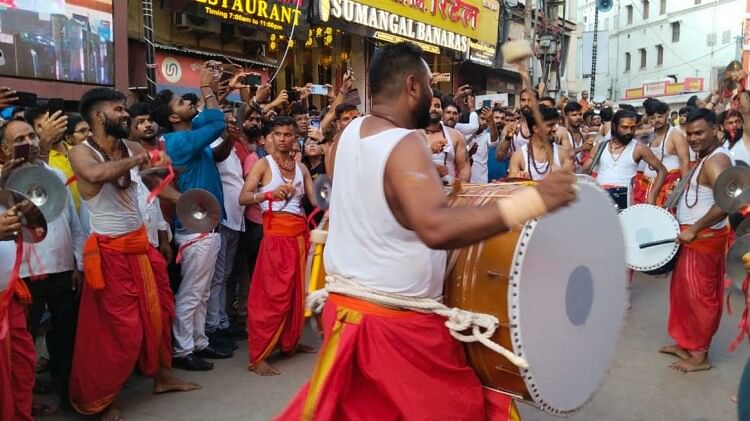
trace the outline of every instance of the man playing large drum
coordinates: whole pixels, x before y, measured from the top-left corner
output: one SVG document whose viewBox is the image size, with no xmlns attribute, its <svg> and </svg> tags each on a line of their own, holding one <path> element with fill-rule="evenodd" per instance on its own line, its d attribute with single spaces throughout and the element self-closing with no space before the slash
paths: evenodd
<svg viewBox="0 0 750 421">
<path fill-rule="evenodd" d="M 323 314 L 325 342 L 310 382 L 304 386 L 279 419 L 329 420 L 350 419 L 507 419 L 518 416 L 511 398 L 494 393 L 487 397 L 476 375 L 467 364 L 462 345 L 450 336 L 443 317 L 376 304 L 377 297 L 389 296 L 412 300 L 421 297 L 437 299 L 442 295 L 446 264 L 446 250 L 478 242 L 570 203 L 576 198 L 575 179 L 570 165 L 552 173 L 533 188 L 524 189 L 508 198 L 479 207 L 450 207 L 421 131 L 428 123 L 432 92 L 430 86 L 431 73 L 420 48 L 408 43 L 386 45 L 375 54 L 368 71 L 372 100 L 372 115 L 352 122 L 342 134 L 336 152 L 335 173 L 330 210 L 331 223 L 325 253 L 326 272 L 333 278 L 344 279 L 367 291 L 376 298 L 365 300 L 339 294 L 330 294 Z"/>
<path fill-rule="evenodd" d="M 728 150 L 722 146 L 718 136 L 717 118 L 714 112 L 706 109 L 698 109 L 688 115 L 686 130 L 689 145 L 698 155 L 698 163 L 689 175 L 691 181 L 682 192 L 677 208 L 677 218 L 681 225 L 679 240 L 682 244 L 671 280 L 668 331 L 676 344 L 660 348 L 660 352 L 672 354 L 680 359 L 670 366 L 681 373 L 709 369 L 708 350 L 713 336 L 718 329 L 722 311 L 723 278 L 725 267 L 724 259 L 729 232 L 727 214 L 715 204 L 712 188 L 717 177 L 734 163 Z"/>
</svg>

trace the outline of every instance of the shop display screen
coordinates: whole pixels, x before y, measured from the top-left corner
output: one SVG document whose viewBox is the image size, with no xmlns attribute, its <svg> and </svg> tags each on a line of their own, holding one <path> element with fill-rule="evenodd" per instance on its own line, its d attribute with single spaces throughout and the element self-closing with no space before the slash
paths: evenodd
<svg viewBox="0 0 750 421">
<path fill-rule="evenodd" d="M 114 57 L 112 24 L 113 20 L 112 0 L 0 0 L 0 75 L 27 78 L 65 81 L 104 85 L 114 85 L 113 62 Z"/>
</svg>

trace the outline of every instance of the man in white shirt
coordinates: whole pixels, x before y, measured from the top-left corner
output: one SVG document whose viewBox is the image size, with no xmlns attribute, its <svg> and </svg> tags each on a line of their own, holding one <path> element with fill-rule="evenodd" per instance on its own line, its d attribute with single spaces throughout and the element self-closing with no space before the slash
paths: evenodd
<svg viewBox="0 0 750 421">
<path fill-rule="evenodd" d="M 479 126 L 475 133 L 469 136 L 466 141 L 470 156 L 473 160 L 471 167 L 471 183 L 488 183 L 488 151 L 490 147 L 496 146 L 499 138 L 497 127 L 494 122 L 492 111 L 488 108 L 482 108 L 479 117 Z"/>
<path fill-rule="evenodd" d="M 79 219 L 69 190 L 66 190 L 67 202 L 64 211 L 55 219 L 47 222 L 48 230 L 46 238 L 40 243 L 25 245 L 25 258 L 20 268 L 19 275 L 30 289 L 32 302 L 29 308 L 29 328 L 35 337 L 40 335 L 40 325 L 45 306 L 51 313 L 52 328 L 46 335 L 55 387 L 60 395 L 62 405 L 69 405 L 68 387 L 73 355 L 73 347 L 77 323 L 78 307 L 78 291 L 81 287 L 83 266 L 82 251 L 84 239 Z M 2 151 L 12 159 L 21 158 L 16 156 L 17 146 L 30 145 L 28 158 L 14 168 L 5 168 L 3 179 L 11 174 L 16 168 L 32 165 L 43 166 L 65 183 L 66 178 L 62 172 L 49 166 L 39 159 L 39 138 L 30 125 L 21 121 L 12 121 L 5 126 L 2 135 Z"/>
<path fill-rule="evenodd" d="M 227 289 L 227 281 L 231 274 L 237 251 L 241 233 L 245 231 L 244 218 L 245 206 L 239 205 L 239 196 L 244 184 L 242 164 L 234 146 L 228 156 L 223 160 L 217 162 L 217 167 L 221 178 L 224 197 L 225 216 L 219 227 L 221 246 L 217 258 L 209 295 L 205 329 L 211 346 L 217 349 L 235 350 L 237 346 L 233 338 L 243 336 L 243 329 L 236 329 L 234 325 L 230 325 L 229 318 L 226 311 Z M 227 120 L 227 130 L 224 135 L 231 138 L 239 135 L 237 127 L 231 114 L 225 114 Z M 223 141 L 219 139 L 212 145 L 218 145 Z"/>
</svg>

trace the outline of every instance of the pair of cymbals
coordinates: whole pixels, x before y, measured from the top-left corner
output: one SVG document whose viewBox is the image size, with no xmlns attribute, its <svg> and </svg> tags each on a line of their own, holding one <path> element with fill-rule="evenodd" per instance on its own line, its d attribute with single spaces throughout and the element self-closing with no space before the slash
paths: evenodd
<svg viewBox="0 0 750 421">
<path fill-rule="evenodd" d="M 177 216 L 184 227 L 188 230 L 194 233 L 204 233 L 212 231 L 218 226 L 221 216 L 221 208 L 219 203 L 215 196 L 207 190 L 196 188 L 182 193 L 180 198 L 177 203 L 176 210 Z"/>
<path fill-rule="evenodd" d="M 62 180 L 52 171 L 42 166 L 36 165 L 27 165 L 13 170 L 6 182 L 4 188 L 7 190 L 11 190 L 19 193 L 33 203 L 48 222 L 54 221 L 65 209 L 67 202 L 67 190 Z"/>
<path fill-rule="evenodd" d="M 733 166 L 723 171 L 717 178 L 714 184 L 713 191 L 714 199 L 717 205 L 724 211 L 728 213 L 734 213 L 738 212 L 750 204 L 750 168 L 743 166 Z"/>
<path fill-rule="evenodd" d="M 313 186 L 313 193 L 316 199 L 317 204 L 319 209 L 325 210 L 329 210 L 330 203 L 332 183 L 330 177 L 324 174 L 319 174 L 316 179 Z"/>
<path fill-rule="evenodd" d="M 0 210 L 4 211 L 15 207 L 15 210 L 20 217 L 22 228 L 21 230 L 23 241 L 27 243 L 37 243 L 43 241 L 47 234 L 47 223 L 45 217 L 37 206 L 29 199 L 23 195 L 13 190 L 0 190 Z"/>
</svg>

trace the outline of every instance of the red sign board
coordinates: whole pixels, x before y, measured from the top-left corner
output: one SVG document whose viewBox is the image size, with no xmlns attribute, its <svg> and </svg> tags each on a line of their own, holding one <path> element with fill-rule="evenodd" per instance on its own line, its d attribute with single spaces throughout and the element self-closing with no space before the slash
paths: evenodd
<svg viewBox="0 0 750 421">
<path fill-rule="evenodd" d="M 170 89 L 177 94 L 184 94 L 188 92 L 198 92 L 200 87 L 200 70 L 203 65 L 204 59 L 165 52 L 157 51 L 155 56 L 156 66 L 156 81 L 159 89 Z M 250 68 L 245 70 L 260 74 L 262 83 L 267 83 L 269 78 L 268 71 L 257 68 Z"/>
</svg>

